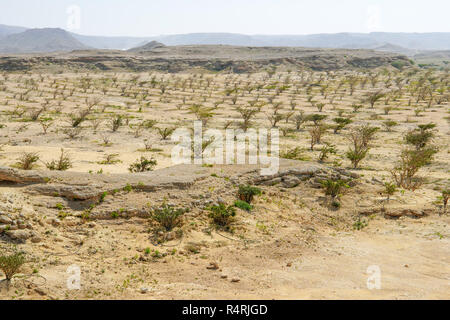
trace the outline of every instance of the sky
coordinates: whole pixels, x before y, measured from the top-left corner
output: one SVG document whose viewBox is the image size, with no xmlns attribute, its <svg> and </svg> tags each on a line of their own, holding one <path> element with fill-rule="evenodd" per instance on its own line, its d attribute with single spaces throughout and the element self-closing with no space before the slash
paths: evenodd
<svg viewBox="0 0 450 320">
<path fill-rule="evenodd" d="M 304 34 L 350 32 L 450 32 L 450 0 L 259 0 L 0 0 L 0 24 L 23 26 L 32 28 L 57 27 L 81 34 L 112 36 L 147 36 L 202 32 L 223 32 L 249 34 Z"/>
</svg>

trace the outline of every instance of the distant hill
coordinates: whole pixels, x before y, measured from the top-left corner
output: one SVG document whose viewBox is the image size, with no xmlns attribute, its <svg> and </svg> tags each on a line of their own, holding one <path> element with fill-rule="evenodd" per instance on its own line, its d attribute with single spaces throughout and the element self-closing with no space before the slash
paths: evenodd
<svg viewBox="0 0 450 320">
<path fill-rule="evenodd" d="M 46 28 L 42 29 L 29 29 L 23 32 L 10 35 L 0 39 L 0 52 L 5 53 L 40 53 L 62 51 L 70 51 L 75 50 L 88 49 L 89 47 L 78 41 L 66 31 L 58 28 Z"/>
<path fill-rule="evenodd" d="M 247 35 L 223 33 L 195 33 L 191 34 L 185 34 L 161 36 L 152 39 L 163 43 L 167 45 L 178 45 L 209 44 L 213 45 L 222 44 L 248 46 L 277 46 L 300 47 L 341 48 L 358 49 L 371 49 L 391 43 L 408 49 L 417 50 L 450 50 L 450 33 L 353 33 L 320 34 L 304 35 Z"/>
<path fill-rule="evenodd" d="M 380 51 L 396 53 L 403 54 L 409 56 L 413 56 L 419 52 L 421 51 L 419 50 L 417 50 L 405 48 L 397 45 L 389 44 L 391 43 L 389 43 L 384 44 L 384 45 L 373 48 L 373 50 Z"/>
<path fill-rule="evenodd" d="M 110 49 L 125 50 L 142 46 L 151 41 L 157 41 L 168 46 L 183 45 L 227 45 L 261 47 L 267 46 L 274 47 L 291 47 L 365 49 L 370 49 L 412 55 L 420 51 L 431 50 L 437 51 L 450 50 L 450 33 L 437 32 L 433 33 L 393 33 L 385 32 L 363 33 L 344 33 L 300 35 L 249 35 L 229 33 L 198 33 L 167 35 L 143 37 L 123 37 L 89 36 L 66 32 L 61 29 L 30 29 L 19 27 L 0 25 L 0 52 L 44 52 L 61 50 L 84 49 L 88 47 L 98 49 Z M 53 44 L 49 43 L 48 39 L 54 37 Z M 44 34 L 41 38 L 38 33 Z"/>
<path fill-rule="evenodd" d="M 155 41 L 151 41 L 141 46 L 136 47 L 128 50 L 130 52 L 141 52 L 150 51 L 159 48 L 164 48 L 165 46 L 165 45 L 159 42 Z"/>
<path fill-rule="evenodd" d="M 8 36 L 12 34 L 20 33 L 25 31 L 28 29 L 24 27 L 11 26 L 5 25 L 0 24 L 0 38 Z"/>
</svg>

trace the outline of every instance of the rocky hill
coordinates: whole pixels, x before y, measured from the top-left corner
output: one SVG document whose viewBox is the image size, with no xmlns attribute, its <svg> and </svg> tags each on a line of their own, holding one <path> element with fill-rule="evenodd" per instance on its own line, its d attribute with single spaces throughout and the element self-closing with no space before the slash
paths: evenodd
<svg viewBox="0 0 450 320">
<path fill-rule="evenodd" d="M 0 40 L 0 53 L 42 53 L 62 51 L 69 51 L 83 49 L 88 49 L 88 47 L 77 40 L 67 32 L 61 29 L 55 28 L 46 28 L 42 29 L 30 29 L 20 33 L 11 34 Z"/>
</svg>

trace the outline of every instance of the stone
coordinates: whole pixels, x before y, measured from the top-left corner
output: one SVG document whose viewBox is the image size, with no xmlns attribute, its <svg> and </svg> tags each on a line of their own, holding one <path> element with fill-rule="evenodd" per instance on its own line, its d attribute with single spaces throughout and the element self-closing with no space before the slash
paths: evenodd
<svg viewBox="0 0 450 320">
<path fill-rule="evenodd" d="M 24 241 L 30 238 L 31 236 L 31 235 L 30 231 L 26 230 L 9 230 L 5 232 L 11 239 L 15 240 Z"/>
<path fill-rule="evenodd" d="M 166 235 L 166 240 L 169 241 L 176 239 L 176 233 L 173 231 L 169 232 Z"/>
<path fill-rule="evenodd" d="M 149 290 L 149 289 L 145 287 L 141 287 L 140 289 L 140 293 L 142 294 L 146 294 Z"/>
<path fill-rule="evenodd" d="M 31 242 L 34 243 L 38 243 L 42 241 L 42 238 L 38 236 L 34 236 L 31 238 Z"/>
<path fill-rule="evenodd" d="M 276 178 L 262 182 L 261 184 L 267 186 L 273 186 L 277 184 L 282 182 L 282 178 L 278 177 Z"/>
<path fill-rule="evenodd" d="M 0 215 L 0 223 L 7 224 L 12 224 L 13 222 L 13 220 L 7 216 L 5 215 Z"/>
<path fill-rule="evenodd" d="M 210 263 L 206 268 L 210 270 L 217 270 L 219 269 L 219 265 L 215 262 L 210 262 Z"/>
<path fill-rule="evenodd" d="M 61 226 L 61 220 L 56 218 L 55 218 L 51 220 L 51 224 L 55 227 L 59 226 L 60 224 Z"/>
<path fill-rule="evenodd" d="M 300 184 L 301 180 L 298 178 L 294 176 L 287 176 L 283 178 L 283 180 L 282 185 L 287 188 L 293 188 Z"/>
</svg>

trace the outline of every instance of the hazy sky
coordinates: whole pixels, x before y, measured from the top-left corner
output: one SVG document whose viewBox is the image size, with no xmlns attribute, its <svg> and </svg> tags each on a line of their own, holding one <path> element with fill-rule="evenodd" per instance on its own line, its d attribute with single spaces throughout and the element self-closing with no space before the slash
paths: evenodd
<svg viewBox="0 0 450 320">
<path fill-rule="evenodd" d="M 0 24 L 14 25 L 30 27 L 58 27 L 82 34 L 95 35 L 113 35 L 144 36 L 198 32 L 226 32 L 250 34 L 296 34 L 385 31 L 390 32 L 450 32 L 450 24 L 449 20 L 450 0 L 262 0 L 0 0 Z"/>
</svg>

